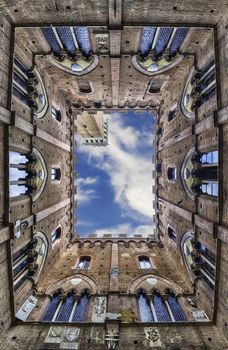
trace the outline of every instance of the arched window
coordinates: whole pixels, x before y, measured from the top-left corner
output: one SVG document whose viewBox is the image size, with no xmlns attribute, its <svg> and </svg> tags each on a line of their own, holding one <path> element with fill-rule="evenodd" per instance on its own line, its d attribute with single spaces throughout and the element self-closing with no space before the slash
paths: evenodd
<svg viewBox="0 0 228 350">
<path fill-rule="evenodd" d="M 152 94 L 155 93 L 159 93 L 161 90 L 164 83 L 164 78 L 159 77 L 155 77 L 150 83 L 148 90 L 148 93 Z"/>
<path fill-rule="evenodd" d="M 170 238 L 174 241 L 176 242 L 177 239 L 176 232 L 174 229 L 169 226 L 168 225 L 168 229 L 166 230 L 168 230 L 168 234 L 169 238 Z"/>
<path fill-rule="evenodd" d="M 26 68 L 15 56 L 14 61 L 13 86 L 13 95 L 29 107 L 33 108 L 34 113 L 37 118 L 42 118 L 45 114 L 47 110 L 48 106 L 47 94 L 43 83 L 41 77 L 36 68 L 32 70 Z"/>
<path fill-rule="evenodd" d="M 51 181 L 60 181 L 61 179 L 61 169 L 58 167 L 54 167 L 52 168 L 51 169 Z"/>
<path fill-rule="evenodd" d="M 154 320 L 153 315 L 151 309 L 150 303 L 148 299 L 146 294 L 142 291 L 140 291 L 137 297 L 138 301 L 139 310 L 140 316 L 142 322 L 153 322 Z"/>
<path fill-rule="evenodd" d="M 52 105 L 51 112 L 51 114 L 53 118 L 54 119 L 60 123 L 61 123 L 62 118 L 61 113 L 61 111 L 60 110 L 56 108 Z"/>
<path fill-rule="evenodd" d="M 56 66 L 64 71 L 74 75 L 82 75 L 88 73 L 94 69 L 97 65 L 99 60 L 97 56 L 92 54 L 89 33 L 87 27 L 83 27 L 75 26 L 74 27 L 66 26 L 57 27 L 51 26 L 53 27 L 45 27 L 41 29 L 52 51 L 53 55 L 47 55 L 48 59 Z"/>
<path fill-rule="evenodd" d="M 152 297 L 152 302 L 154 307 L 155 315 L 156 315 L 154 318 L 156 317 L 156 321 L 161 322 L 167 322 L 171 321 L 171 319 L 168 311 L 165 302 L 160 294 L 155 292 Z"/>
<path fill-rule="evenodd" d="M 32 153 L 28 154 L 24 154 L 14 151 L 9 151 L 9 161 L 10 165 L 9 176 L 9 182 L 10 186 L 9 191 L 10 197 L 15 197 L 23 195 L 32 195 L 34 201 L 38 198 L 42 192 L 46 182 L 47 176 L 46 166 L 42 157 L 38 150 L 34 148 Z"/>
<path fill-rule="evenodd" d="M 47 253 L 48 246 L 48 242 L 46 236 L 41 232 L 37 232 L 34 237 L 35 244 L 34 247 L 34 252 L 36 257 L 35 262 L 37 265 L 37 270 L 35 278 L 37 279 L 39 276 L 40 272 L 41 272 L 44 265 Z"/>
<path fill-rule="evenodd" d="M 76 301 L 76 296 L 74 292 L 71 292 L 65 296 L 61 302 L 61 306 L 57 315 L 56 316 L 55 321 L 58 322 L 66 322 L 70 321 L 70 317 L 72 312 L 72 310 Z"/>
<path fill-rule="evenodd" d="M 173 316 L 175 321 L 186 321 L 187 319 L 185 314 L 182 308 L 178 302 L 178 301 L 173 293 L 169 293 L 168 298 L 168 302 Z"/>
<path fill-rule="evenodd" d="M 55 315 L 58 308 L 59 302 L 60 304 L 60 300 L 59 296 L 60 292 L 58 292 L 54 294 L 47 308 L 46 309 L 42 318 L 43 321 L 52 321 Z"/>
<path fill-rule="evenodd" d="M 136 69 L 148 75 L 155 75 L 164 72 L 173 67 L 180 62 L 183 57 L 179 50 L 188 32 L 188 28 L 181 28 L 159 27 L 144 27 L 141 39 L 140 49 L 140 53 L 132 57 L 132 62 Z"/>
<path fill-rule="evenodd" d="M 17 252 L 13 254 L 13 280 L 14 290 L 16 290 L 29 278 L 34 277 L 35 273 L 38 276 L 43 266 L 44 260 L 46 256 L 47 243 L 43 241 L 43 244 L 41 244 L 41 238 L 35 236 L 34 240 L 26 245 Z"/>
<path fill-rule="evenodd" d="M 206 283 L 212 290 L 214 290 L 215 278 L 215 254 L 214 254 L 203 244 L 199 242 L 197 242 L 197 248 L 200 252 L 200 258 L 199 263 L 200 261 L 199 275 Z"/>
<path fill-rule="evenodd" d="M 170 111 L 169 110 L 168 117 L 168 122 L 172 121 L 176 116 L 177 114 L 177 104 L 175 104 L 175 107 L 174 105 Z"/>
<path fill-rule="evenodd" d="M 52 231 L 51 235 L 51 239 L 52 243 L 53 243 L 58 240 L 61 236 L 62 231 L 61 226 L 58 226 L 57 228 Z"/>
<path fill-rule="evenodd" d="M 195 118 L 195 108 L 201 106 L 213 96 L 215 95 L 216 91 L 215 63 L 213 58 L 201 71 L 197 70 L 193 67 L 190 73 L 187 81 L 185 86 L 181 101 L 181 108 L 184 114 L 188 118 Z"/>
<path fill-rule="evenodd" d="M 81 82 L 77 83 L 79 84 L 79 92 L 86 94 L 92 93 L 92 89 L 90 84 L 89 81 L 83 81 L 85 82 Z"/>
<path fill-rule="evenodd" d="M 139 256 L 138 259 L 139 263 L 139 267 L 142 269 L 151 269 L 152 267 L 150 260 L 148 256 Z"/>
<path fill-rule="evenodd" d="M 204 153 L 196 153 L 194 148 L 189 151 L 184 160 L 181 171 L 181 177 L 183 185 L 187 193 L 191 199 L 194 199 L 196 194 L 206 194 L 212 196 L 218 196 L 218 151 L 216 150 L 210 152 Z"/>
<path fill-rule="evenodd" d="M 193 277 L 199 277 L 214 291 L 215 279 L 215 254 L 210 251 L 205 245 L 198 241 L 194 240 L 194 235 L 190 232 L 186 232 L 183 237 L 181 242 L 181 246 L 182 252 L 186 267 Z"/>
<path fill-rule="evenodd" d="M 90 264 L 91 258 L 87 256 L 82 256 L 84 257 L 80 257 L 77 267 L 77 269 L 88 269 Z"/>
<path fill-rule="evenodd" d="M 89 302 L 89 295 L 87 291 L 85 291 L 81 296 L 79 300 L 75 309 L 75 311 L 72 318 L 72 322 L 82 322 L 86 320 L 88 310 Z"/>
<path fill-rule="evenodd" d="M 168 167 L 167 172 L 167 176 L 168 180 L 172 181 L 176 181 L 177 177 L 177 168 L 175 167 Z"/>
</svg>

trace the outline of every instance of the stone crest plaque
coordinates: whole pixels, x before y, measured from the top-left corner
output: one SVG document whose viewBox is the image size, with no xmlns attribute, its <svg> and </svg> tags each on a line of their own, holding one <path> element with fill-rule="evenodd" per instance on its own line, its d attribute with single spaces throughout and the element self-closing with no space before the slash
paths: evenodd
<svg viewBox="0 0 228 350">
<path fill-rule="evenodd" d="M 92 321 L 93 322 L 99 322 L 103 323 L 105 319 L 106 311 L 106 297 L 95 297 L 95 303 L 93 308 Z"/>
<path fill-rule="evenodd" d="M 80 328 L 72 327 L 51 326 L 45 340 L 45 343 L 59 344 L 60 345 L 59 349 L 72 349 L 77 350 L 79 346 Z"/>
<path fill-rule="evenodd" d="M 34 296 L 30 296 L 24 303 L 18 311 L 17 310 L 16 317 L 19 319 L 23 321 L 25 321 L 28 317 L 31 312 L 35 307 L 38 301 Z"/>
</svg>

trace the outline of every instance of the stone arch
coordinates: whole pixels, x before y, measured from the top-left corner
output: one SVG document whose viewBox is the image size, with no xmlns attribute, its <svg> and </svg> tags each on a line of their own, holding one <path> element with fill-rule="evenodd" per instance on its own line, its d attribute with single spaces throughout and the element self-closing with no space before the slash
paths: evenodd
<svg viewBox="0 0 228 350">
<path fill-rule="evenodd" d="M 46 289 L 45 293 L 47 294 L 51 294 L 55 292 L 56 290 L 61 288 L 65 291 L 67 291 L 75 287 L 79 293 L 80 294 L 82 290 L 86 289 L 85 288 L 89 290 L 90 294 L 93 294 L 100 293 L 100 288 L 99 286 L 94 279 L 83 274 L 79 273 L 72 275 L 53 283 Z"/>
<path fill-rule="evenodd" d="M 169 289 L 174 291 L 177 296 L 177 294 L 181 294 L 183 293 L 183 289 L 175 282 L 167 278 L 162 277 L 155 274 L 154 274 L 149 273 L 142 276 L 138 277 L 131 282 L 128 287 L 128 293 L 135 294 L 140 290 L 152 291 L 155 288 L 159 290 L 160 292 L 165 293 L 165 290 L 166 291 L 168 287 Z"/>
</svg>

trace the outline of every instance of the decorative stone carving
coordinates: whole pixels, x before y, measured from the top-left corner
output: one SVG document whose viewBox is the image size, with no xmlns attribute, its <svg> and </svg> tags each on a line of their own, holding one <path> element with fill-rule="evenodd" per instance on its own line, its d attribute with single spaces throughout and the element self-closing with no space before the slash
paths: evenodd
<svg viewBox="0 0 228 350">
<path fill-rule="evenodd" d="M 59 344 L 60 345 L 59 349 L 72 349 L 77 350 L 79 346 L 80 328 L 71 327 L 52 326 L 49 330 L 48 334 L 45 340 L 45 343 Z"/>
<path fill-rule="evenodd" d="M 30 296 L 24 303 L 18 311 L 17 310 L 16 317 L 19 319 L 23 321 L 25 321 L 28 317 L 31 312 L 35 307 L 38 301 L 38 299 L 33 296 Z"/>
<path fill-rule="evenodd" d="M 110 331 L 109 330 L 105 336 L 105 341 L 108 349 L 112 350 L 115 349 L 118 343 L 119 339 L 119 333 L 113 330 Z"/>
<path fill-rule="evenodd" d="M 103 329 L 96 327 L 92 327 L 91 331 L 90 336 L 92 343 L 100 344 L 104 344 L 105 342 L 105 333 L 104 329 Z"/>
<path fill-rule="evenodd" d="M 45 343 L 55 343 L 60 344 L 61 341 L 63 336 L 64 328 L 66 327 L 57 326 L 53 326 L 49 328 L 48 334 L 45 340 Z"/>
<path fill-rule="evenodd" d="M 160 338 L 160 335 L 157 328 L 155 327 L 145 327 L 144 330 L 145 335 L 147 340 L 149 344 L 149 347 L 161 347 L 162 345 Z"/>
<path fill-rule="evenodd" d="M 109 37 L 108 33 L 98 33 L 100 34 L 95 34 L 96 41 L 97 43 L 98 51 L 102 53 L 107 53 L 109 50 Z"/>
<path fill-rule="evenodd" d="M 210 320 L 207 315 L 205 311 L 203 310 L 196 310 L 198 311 L 193 311 L 192 313 L 195 320 L 195 321 L 200 322 L 206 322 L 210 321 Z"/>
<path fill-rule="evenodd" d="M 110 276 L 111 278 L 118 277 L 118 268 L 111 268 L 110 271 Z"/>
<path fill-rule="evenodd" d="M 104 322 L 106 313 L 106 297 L 95 297 L 95 303 L 93 309 L 92 322 Z"/>
<path fill-rule="evenodd" d="M 60 349 L 78 349 L 79 343 L 80 328 L 66 328 L 64 336 L 62 341 L 60 345 Z"/>
</svg>

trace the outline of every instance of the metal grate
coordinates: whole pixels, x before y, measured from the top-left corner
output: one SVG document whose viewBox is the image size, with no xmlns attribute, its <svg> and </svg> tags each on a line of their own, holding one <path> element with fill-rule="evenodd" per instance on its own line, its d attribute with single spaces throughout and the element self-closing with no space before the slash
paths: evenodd
<svg viewBox="0 0 228 350">
<path fill-rule="evenodd" d="M 140 293 L 138 297 L 138 302 L 140 314 L 141 320 L 143 322 L 152 322 L 154 321 L 150 305 L 148 300 L 145 294 L 141 293 Z"/>
<path fill-rule="evenodd" d="M 72 320 L 72 322 L 81 322 L 85 321 L 87 313 L 89 302 L 89 298 L 87 293 L 86 293 L 84 294 L 83 294 L 78 302 L 78 303 L 75 310 Z"/>
<path fill-rule="evenodd" d="M 169 303 L 172 313 L 174 317 L 175 321 L 186 321 L 186 317 L 181 307 L 175 297 L 171 295 L 169 295 L 168 299 L 168 303 Z"/>
<path fill-rule="evenodd" d="M 56 27 L 57 31 L 63 45 L 69 53 L 73 54 L 74 53 L 76 48 L 75 47 L 73 39 L 71 32 L 70 27 Z"/>
<path fill-rule="evenodd" d="M 140 50 L 142 54 L 142 55 L 146 55 L 149 51 L 151 48 L 153 41 L 155 35 L 156 29 L 155 27 L 144 27 L 141 40 Z"/>
<path fill-rule="evenodd" d="M 185 38 L 187 34 L 189 29 L 187 28 L 178 28 L 170 46 L 170 50 L 169 50 L 171 55 L 176 53 L 179 49 Z"/>
<path fill-rule="evenodd" d="M 89 36 L 88 30 L 86 27 L 82 27 L 76 26 L 78 27 L 74 27 L 74 29 L 78 43 L 80 47 L 80 48 L 85 55 L 87 55 L 90 53 L 91 49 L 90 41 Z"/>
<path fill-rule="evenodd" d="M 42 31 L 47 41 L 50 46 L 52 51 L 55 53 L 60 53 L 61 48 L 56 38 L 52 28 L 50 27 L 46 27 L 42 29 Z"/>
<path fill-rule="evenodd" d="M 59 296 L 57 295 L 53 297 L 48 306 L 43 316 L 42 320 L 45 321 L 51 321 L 57 309 L 58 305 L 60 301 Z"/>
<path fill-rule="evenodd" d="M 158 322 L 167 322 L 171 321 L 168 311 L 164 302 L 161 297 L 161 296 L 155 294 L 153 297 L 153 303 L 155 310 Z"/>
<path fill-rule="evenodd" d="M 162 54 L 167 45 L 171 34 L 173 29 L 168 27 L 161 27 L 159 33 L 155 47 L 155 51 L 157 55 L 158 55 Z"/>
<path fill-rule="evenodd" d="M 59 322 L 65 322 L 69 321 L 69 319 L 75 299 L 73 295 L 69 295 L 63 303 L 57 316 L 56 321 Z"/>
</svg>

